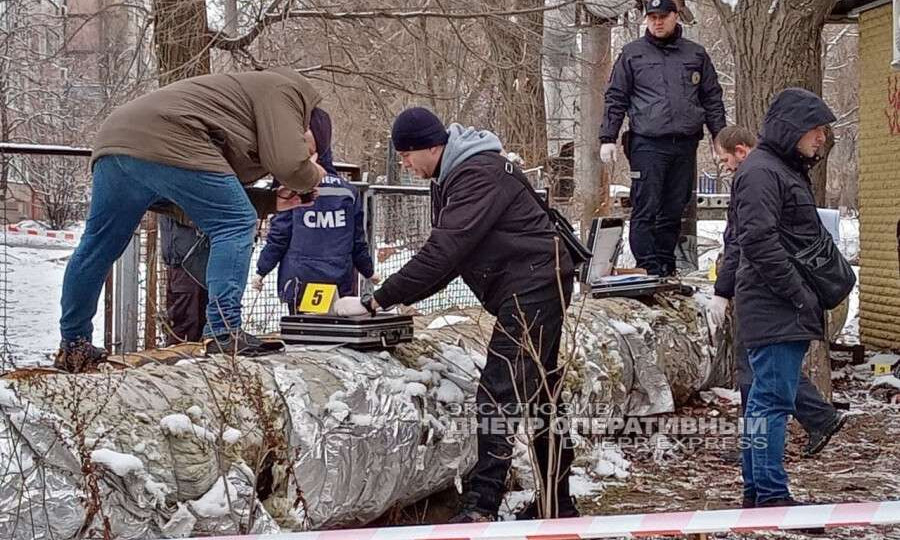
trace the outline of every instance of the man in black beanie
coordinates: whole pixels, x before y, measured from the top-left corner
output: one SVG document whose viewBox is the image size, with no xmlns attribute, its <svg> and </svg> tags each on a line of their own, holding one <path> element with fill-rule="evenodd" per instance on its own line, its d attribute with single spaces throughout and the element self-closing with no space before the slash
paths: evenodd
<svg viewBox="0 0 900 540">
<path fill-rule="evenodd" d="M 404 166 L 418 176 L 432 179 L 432 232 L 422 248 L 374 294 L 374 299 L 339 298 L 334 309 L 339 314 L 353 315 L 401 304 L 411 305 L 438 292 L 460 275 L 488 311 L 497 318 L 477 391 L 478 421 L 478 460 L 472 472 L 462 510 L 451 522 L 487 521 L 495 518 L 504 493 L 517 423 L 527 420 L 535 430 L 533 441 L 540 477 L 534 484 L 542 487 L 535 503 L 518 517 L 571 517 L 579 515 L 569 494 L 569 473 L 573 455 L 567 431 L 551 430 L 549 409 L 562 377 L 557 362 L 563 319 L 572 292 L 574 272 L 569 253 L 557 238 L 546 212 L 538 205 L 522 171 L 501 155 L 501 143 L 493 133 L 453 124 L 447 129 L 431 111 L 415 107 L 402 112 L 393 124 L 392 140 Z"/>
</svg>

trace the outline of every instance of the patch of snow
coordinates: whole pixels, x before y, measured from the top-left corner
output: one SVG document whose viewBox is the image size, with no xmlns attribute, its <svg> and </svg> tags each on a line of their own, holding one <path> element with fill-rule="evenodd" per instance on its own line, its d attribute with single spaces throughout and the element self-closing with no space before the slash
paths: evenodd
<svg viewBox="0 0 900 540">
<path fill-rule="evenodd" d="M 371 427 L 373 424 L 373 417 L 368 414 L 354 414 L 350 416 L 350 421 L 354 424 L 363 427 Z"/>
<path fill-rule="evenodd" d="M 326 403 L 325 410 L 338 420 L 343 421 L 350 416 L 350 407 L 340 399 L 346 396 L 341 390 L 331 395 L 328 402 Z"/>
<path fill-rule="evenodd" d="M 471 318 L 463 316 L 448 315 L 444 316 L 440 316 L 436 318 L 428 325 L 427 329 L 434 330 L 462 323 L 471 322 Z"/>
<path fill-rule="evenodd" d="M 57 351 L 59 344 L 58 322 L 61 314 L 60 301 L 63 277 L 71 250 L 71 245 L 68 251 L 56 251 L 26 247 L 6 247 L 8 288 L 7 297 L 9 317 L 5 322 L 8 338 L 11 344 L 10 357 L 17 367 L 52 364 L 46 354 Z M 93 317 L 94 337 L 102 336 L 104 327 L 104 313 L 101 307 Z"/>
<path fill-rule="evenodd" d="M 464 403 L 465 399 L 465 396 L 460 388 L 450 380 L 446 379 L 441 379 L 440 386 L 437 390 L 436 395 L 437 402 L 448 403 Z"/>
<path fill-rule="evenodd" d="M 739 4 L 739 0 L 722 0 L 724 3 L 730 6 L 733 12 L 736 11 Z"/>
<path fill-rule="evenodd" d="M 740 404 L 741 399 L 741 395 L 739 391 L 735 390 L 722 388 L 718 387 L 715 387 L 710 390 L 714 394 L 720 399 L 734 405 Z"/>
<path fill-rule="evenodd" d="M 885 376 L 880 376 L 874 379 L 872 383 L 872 387 L 886 386 L 890 386 L 900 390 L 900 379 L 892 375 L 883 375 Z"/>
<path fill-rule="evenodd" d="M 410 397 L 415 396 L 423 397 L 427 392 L 427 388 L 423 384 L 415 382 L 411 382 L 406 384 L 405 394 Z"/>
<path fill-rule="evenodd" d="M 199 421 L 202 417 L 202 410 L 199 406 L 195 405 L 187 409 L 185 412 L 193 421 Z"/>
<path fill-rule="evenodd" d="M 176 437 L 184 437 L 193 436 L 204 439 L 208 441 L 215 441 L 216 437 L 211 432 L 200 426 L 195 425 L 187 415 L 177 413 L 163 417 L 160 421 L 160 425 L 164 432 Z"/>
<path fill-rule="evenodd" d="M 144 471 L 144 466 L 142 460 L 131 454 L 125 454 L 106 449 L 99 449 L 91 452 L 91 460 L 104 466 L 120 477 L 124 477 L 130 473 L 140 473 Z"/>
<path fill-rule="evenodd" d="M 202 517 L 211 518 L 226 517 L 229 513 L 229 500 L 233 502 L 237 500 L 238 494 L 234 485 L 227 481 L 224 477 L 220 477 L 207 493 L 198 500 L 189 502 L 189 504 L 194 513 Z"/>
<path fill-rule="evenodd" d="M 425 372 L 409 368 L 405 368 L 404 371 L 404 377 L 405 381 L 410 383 L 415 382 L 425 384 L 432 382 L 433 378 L 433 372 L 431 371 Z"/>
<path fill-rule="evenodd" d="M 161 527 L 161 531 L 166 538 L 182 538 L 190 536 L 196 523 L 197 519 L 190 510 L 187 504 L 177 503 L 177 509 L 165 524 Z"/>
<path fill-rule="evenodd" d="M 238 442 L 242 435 L 241 431 L 231 427 L 227 427 L 222 434 L 222 438 L 225 443 L 230 445 L 234 444 Z"/>
<path fill-rule="evenodd" d="M 627 323 L 613 319 L 609 319 L 609 322 L 618 333 L 625 335 L 630 334 L 634 334 L 638 333 L 637 328 Z"/>
<path fill-rule="evenodd" d="M 498 512 L 498 517 L 504 521 L 511 521 L 515 520 L 515 514 L 525 509 L 526 506 L 534 501 L 535 494 L 533 489 L 525 489 L 527 490 L 511 491 L 505 493 Z"/>
<path fill-rule="evenodd" d="M 583 467 L 572 467 L 569 480 L 570 494 L 576 497 L 587 497 L 601 492 L 604 488 L 602 482 L 590 477 Z"/>
<path fill-rule="evenodd" d="M 7 407 L 16 407 L 20 406 L 20 400 L 11 387 L 11 383 L 6 380 L 0 380 L 0 406 Z"/>
</svg>

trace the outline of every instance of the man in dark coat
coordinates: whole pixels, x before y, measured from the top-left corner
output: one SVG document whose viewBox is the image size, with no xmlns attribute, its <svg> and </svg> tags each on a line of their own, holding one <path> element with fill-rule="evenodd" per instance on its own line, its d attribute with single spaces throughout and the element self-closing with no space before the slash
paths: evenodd
<svg viewBox="0 0 900 540">
<path fill-rule="evenodd" d="M 506 477 L 511 462 L 515 425 L 527 417 L 531 427 L 543 422 L 533 439 L 537 468 L 543 478 L 534 484 L 548 486 L 523 516 L 570 517 L 579 515 L 569 494 L 569 472 L 574 455 L 566 432 L 552 431 L 548 412 L 561 377 L 557 362 L 564 316 L 573 288 L 574 268 L 569 254 L 556 235 L 546 212 L 538 204 L 523 172 L 500 154 L 501 144 L 495 134 L 453 124 L 448 128 L 428 109 L 414 108 L 402 112 L 393 124 L 392 140 L 406 168 L 421 178 L 434 178 L 431 188 L 433 228 L 427 241 L 409 262 L 386 280 L 365 308 L 360 309 L 360 299 L 351 297 L 339 299 L 334 310 L 339 314 L 359 314 L 380 306 L 411 305 L 438 292 L 460 275 L 488 311 L 497 318 L 476 395 L 478 410 L 478 456 L 461 512 L 451 522 L 487 521 L 496 517 L 505 489 Z"/>
<path fill-rule="evenodd" d="M 726 115 L 716 71 L 708 54 L 702 46 L 683 37 L 676 3 L 672 0 L 650 0 L 645 2 L 647 29 L 645 36 L 625 45 L 613 68 L 605 96 L 605 115 L 600 132 L 601 158 L 605 164 L 615 161 L 617 136 L 627 113 L 629 121 L 629 137 L 623 136 L 623 146 L 630 163 L 632 210 L 630 220 L 629 244 L 638 266 L 651 274 L 667 276 L 675 273 L 675 250 L 680 238 L 681 218 L 693 192 L 696 175 L 696 151 L 705 125 L 713 137 L 726 125 Z"/>
<path fill-rule="evenodd" d="M 824 337 L 824 313 L 816 294 L 795 265 L 784 244 L 803 247 L 819 238 L 821 227 L 807 170 L 818 160 L 818 152 L 825 145 L 827 125 L 835 120 L 833 113 L 817 95 L 803 89 L 789 88 L 775 98 L 766 114 L 757 147 L 738 168 L 732 195 L 732 225 L 740 252 L 735 287 L 735 306 L 741 336 L 748 350 L 753 379 L 744 413 L 745 433 L 743 452 L 744 507 L 794 505 L 783 463 L 787 416 L 795 412 L 795 403 L 803 359 L 811 341 Z"/>
<path fill-rule="evenodd" d="M 801 373 L 797 391 L 794 416 L 808 434 L 808 440 L 802 452 L 808 457 L 819 453 L 828 443 L 833 435 L 845 425 L 849 415 L 840 412 L 826 400 L 805 374 Z M 724 234 L 724 256 L 718 270 L 714 288 L 715 293 L 708 307 L 710 322 L 717 327 L 726 321 L 725 315 L 734 295 L 735 275 L 740 259 L 740 251 L 732 224 L 734 220 L 730 218 Z M 715 149 L 722 167 L 734 173 L 756 146 L 756 138 L 748 129 L 738 126 L 729 126 L 720 131 L 715 140 Z M 741 404 L 747 404 L 753 376 L 747 353 L 740 336 L 740 322 L 736 321 L 734 335 L 734 349 L 737 384 L 741 394 Z M 733 206 L 728 210 L 731 215 Z"/>
</svg>

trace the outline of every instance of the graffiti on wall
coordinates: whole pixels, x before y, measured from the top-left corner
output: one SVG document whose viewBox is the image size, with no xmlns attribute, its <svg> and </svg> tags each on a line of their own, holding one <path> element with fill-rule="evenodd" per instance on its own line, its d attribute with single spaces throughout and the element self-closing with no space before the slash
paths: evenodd
<svg viewBox="0 0 900 540">
<path fill-rule="evenodd" d="M 889 76 L 887 82 L 887 104 L 884 110 L 889 130 L 891 135 L 900 135 L 900 73 L 896 73 Z"/>
</svg>

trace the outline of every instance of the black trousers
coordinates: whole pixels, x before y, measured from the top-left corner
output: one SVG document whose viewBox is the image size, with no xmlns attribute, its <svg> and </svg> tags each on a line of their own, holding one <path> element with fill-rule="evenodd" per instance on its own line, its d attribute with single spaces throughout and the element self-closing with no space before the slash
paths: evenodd
<svg viewBox="0 0 900 540">
<path fill-rule="evenodd" d="M 526 422 L 537 428 L 531 438 L 539 471 L 547 493 L 555 493 L 554 515 L 573 509 L 569 494 L 569 473 L 574 455 L 569 439 L 567 426 L 551 435 L 550 410 L 553 404 L 551 395 L 558 390 L 561 373 L 556 371 L 564 314 L 562 303 L 557 294 L 555 299 L 524 303 L 528 300 L 509 301 L 501 307 L 489 345 L 489 349 L 476 397 L 478 409 L 478 460 L 469 479 L 470 496 L 475 510 L 487 514 L 496 515 L 504 493 L 506 478 L 511 462 L 516 422 Z M 555 468 L 548 470 L 551 449 L 556 454 Z M 544 386 L 538 362 L 548 375 Z M 566 292 L 566 306 L 570 292 Z"/>
<path fill-rule="evenodd" d="M 183 268 L 179 267 L 167 267 L 166 302 L 166 312 L 169 325 L 166 329 L 166 345 L 172 345 L 184 342 L 201 342 L 204 326 L 206 322 L 206 309 L 208 301 L 208 294 L 206 289 L 202 286 Z"/>
<path fill-rule="evenodd" d="M 682 216 L 694 189 L 696 173 L 696 154 L 698 142 L 697 138 L 649 138 L 632 134 L 629 144 L 629 158 L 632 182 L 630 192 L 632 206 L 629 234 L 629 243 L 638 267 L 645 269 L 650 274 L 666 276 L 675 273 L 675 251 L 680 237 Z"/>
</svg>

